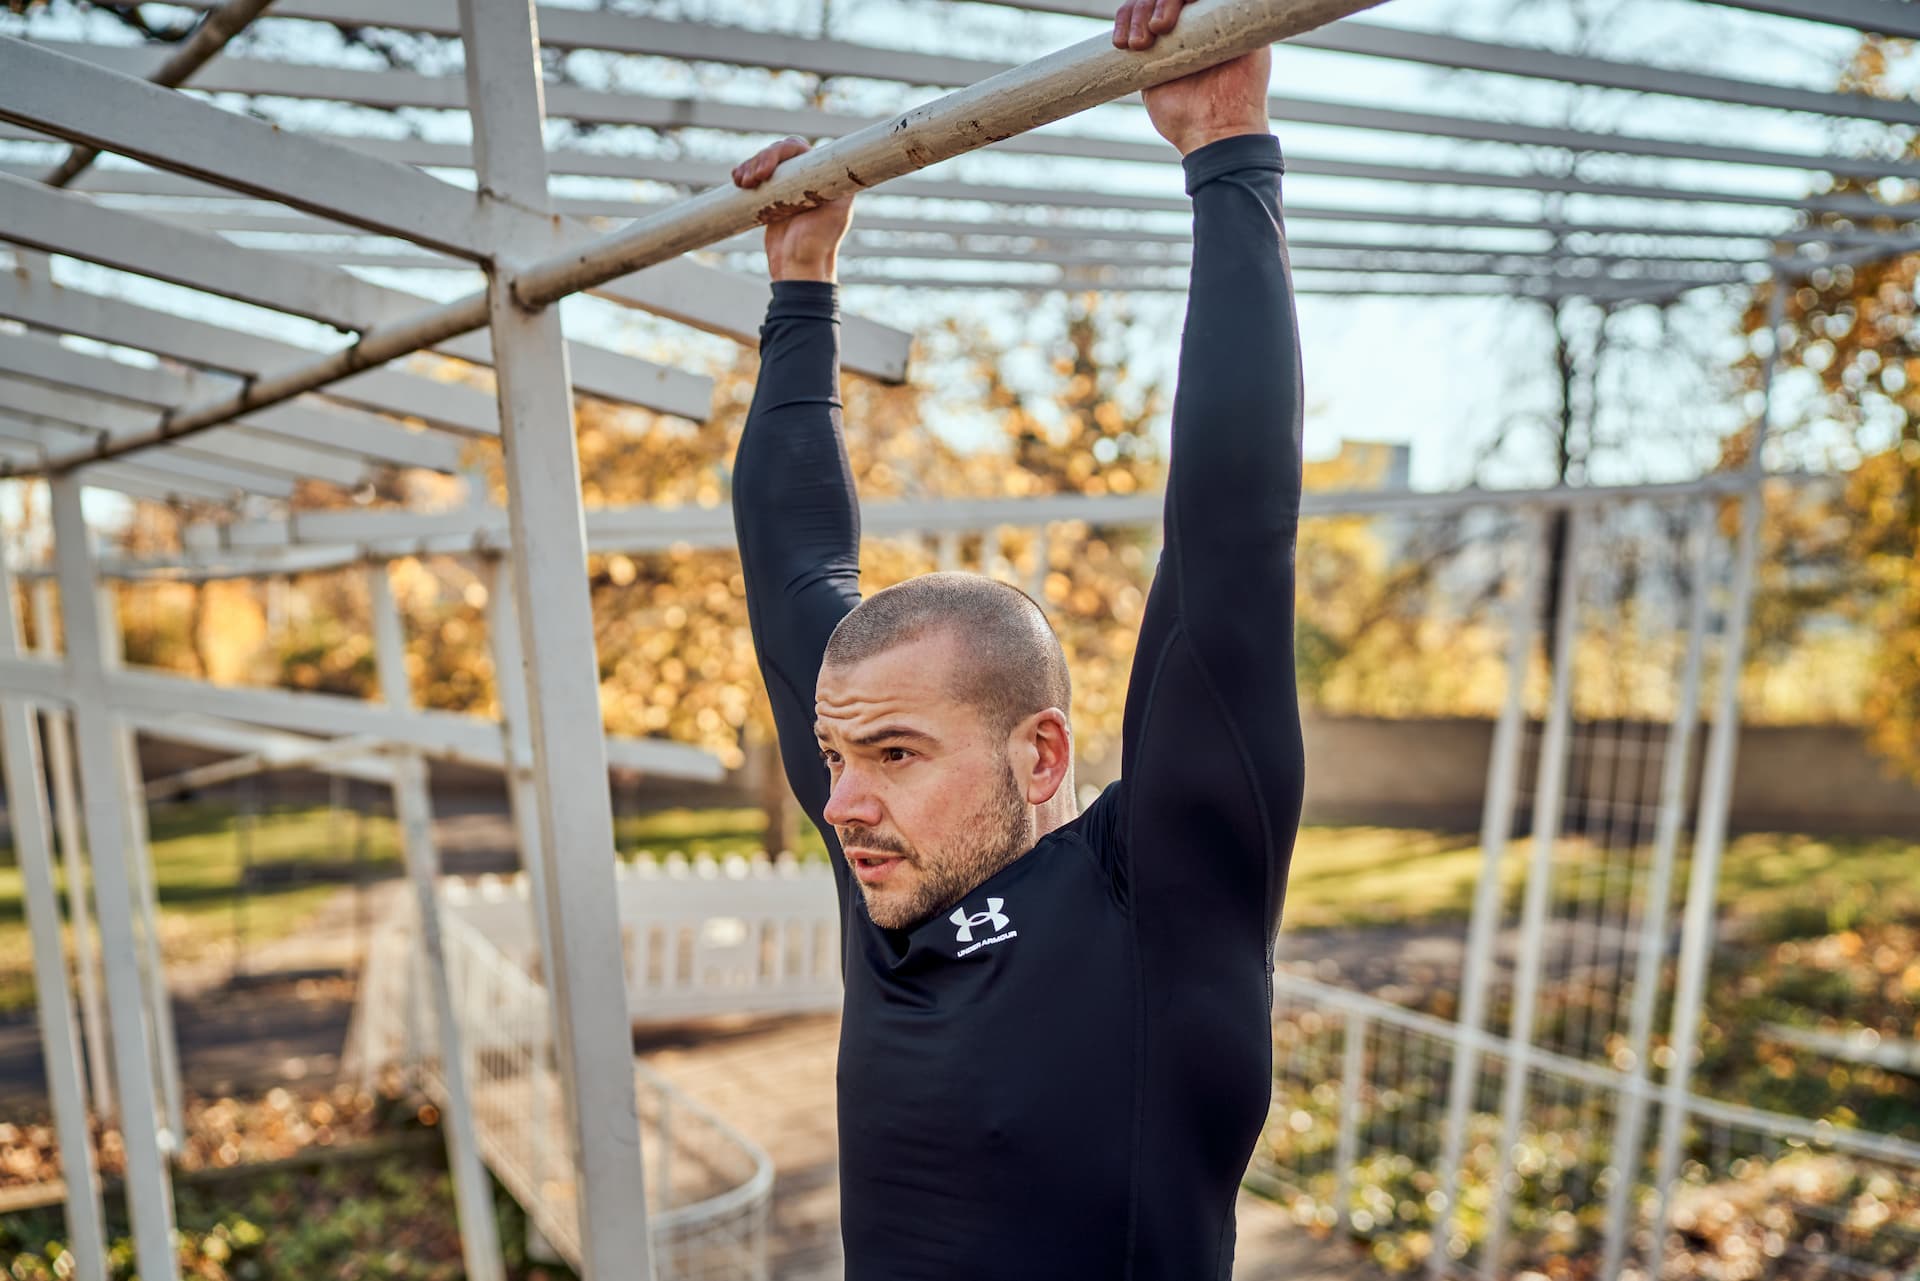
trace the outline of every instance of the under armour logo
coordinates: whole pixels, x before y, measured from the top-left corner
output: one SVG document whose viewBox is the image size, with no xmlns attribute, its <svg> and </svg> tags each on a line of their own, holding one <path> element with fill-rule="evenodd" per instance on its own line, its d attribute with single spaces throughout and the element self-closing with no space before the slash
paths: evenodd
<svg viewBox="0 0 1920 1281">
<path fill-rule="evenodd" d="M 973 938 L 973 927 L 989 923 L 994 931 L 1004 931 L 1009 925 L 1009 918 L 1001 912 L 1005 899 L 998 897 L 991 897 L 987 900 L 988 906 L 985 912 L 969 916 L 964 907 L 956 908 L 949 918 L 958 928 L 957 941 L 963 943 L 971 942 Z"/>
</svg>

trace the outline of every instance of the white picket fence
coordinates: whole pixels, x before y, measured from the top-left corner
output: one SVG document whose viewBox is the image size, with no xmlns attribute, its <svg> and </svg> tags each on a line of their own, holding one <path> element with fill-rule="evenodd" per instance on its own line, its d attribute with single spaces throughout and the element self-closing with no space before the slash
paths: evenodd
<svg viewBox="0 0 1920 1281">
<path fill-rule="evenodd" d="M 620 909 L 630 1003 L 635 1023 L 708 1016 L 838 1009 L 840 994 L 836 901 L 828 869 L 735 858 L 720 862 L 675 856 L 660 864 L 620 865 Z M 482 1158 L 558 1254 L 577 1267 L 580 1257 L 573 1162 L 565 1143 L 548 1001 L 526 885 L 522 879 L 486 878 L 474 887 L 448 880 L 442 890 L 442 935 Z M 763 1149 L 638 1061 L 635 1066 L 642 1149 L 648 1160 L 647 1211 L 661 1281 L 764 1281 L 774 1167 Z M 366 1078 L 392 1064 L 409 1067 L 428 1096 L 447 1105 L 433 1021 L 427 1014 L 411 912 L 401 905 L 381 924 L 367 955 L 348 1053 Z"/>
</svg>

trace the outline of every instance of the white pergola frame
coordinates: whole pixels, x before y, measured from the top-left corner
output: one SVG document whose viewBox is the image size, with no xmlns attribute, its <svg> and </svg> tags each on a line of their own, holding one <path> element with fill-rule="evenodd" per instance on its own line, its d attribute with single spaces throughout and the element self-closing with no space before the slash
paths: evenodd
<svg viewBox="0 0 1920 1281">
<path fill-rule="evenodd" d="M 607 764 L 711 776 L 712 760 L 680 748 L 602 736 L 584 561 L 589 551 L 730 543 L 725 509 L 583 511 L 569 424 L 575 391 L 698 420 L 710 408 L 709 380 L 563 336 L 556 304 L 581 292 L 751 342 L 766 285 L 685 255 L 751 252 L 738 239 L 775 210 L 883 185 L 887 208 L 849 241 L 850 281 L 917 287 L 1181 289 L 1177 197 L 902 176 L 988 145 L 1007 155 L 1165 165 L 1172 153 L 1126 137 L 1032 131 L 1176 75 L 1282 38 L 1320 50 L 1893 125 L 1920 125 L 1920 107 L 1340 20 L 1377 0 L 1199 0 L 1151 54 L 1120 53 L 1099 36 L 1024 66 L 497 0 L 183 0 L 210 17 L 175 53 L 0 39 L 0 138 L 61 139 L 74 149 L 51 173 L 0 165 L 0 240 L 16 246 L 17 271 L 0 277 L 0 330 L 0 474 L 49 479 L 66 655 L 21 654 L 10 599 L 0 615 L 0 730 L 27 886 L 78 1277 L 105 1276 L 70 995 L 43 973 L 59 950 L 50 843 L 35 774 L 34 706 L 48 710 L 63 852 L 74 852 L 73 790 L 62 763 L 69 714 L 94 876 L 136 1248 L 144 1276 L 174 1277 L 166 1152 L 180 1104 L 158 983 L 150 876 L 128 734 L 159 722 L 274 762 L 347 770 L 394 786 L 447 1058 L 460 1039 L 439 963 L 425 757 L 489 764 L 508 775 L 553 1003 L 588 1278 L 651 1276 L 611 868 L 557 852 L 612 848 Z M 1546 238 L 1527 248 L 1300 237 L 1302 276 L 1326 292 L 1665 300 L 1702 285 L 1754 283 L 1911 247 L 1920 205 L 1289 155 L 1291 173 L 1455 190 L 1515 191 L 1717 209 L 1711 222 L 1295 205 L 1291 219 Z M 384 705 L 282 691 L 226 689 L 121 667 L 96 586 L 104 578 L 281 574 L 367 562 Z M 385 560 L 430 551 L 484 557 L 504 715 L 498 724 L 411 708 Z M 883 119 L 543 86 L 541 45 L 964 89 Z M 1852 155 L 1803 154 L 1273 97 L 1274 119 L 1509 146 L 1848 176 L 1920 179 L 1920 165 Z M 260 14 L 461 38 L 464 78 L 294 67 L 222 49 Z M 459 471 L 459 437 L 499 438 L 506 457 L 510 506 L 430 514 L 363 510 L 267 514 L 301 479 L 355 486 L 390 466 Z M 546 147 L 541 126 L 550 115 L 596 124 L 836 137 L 751 193 L 732 189 L 714 162 Z M 1744 512 L 1734 598 L 1745 616 L 1764 476 L 1750 471 L 1677 487 L 1307 500 L 1307 515 L 1499 505 L 1534 509 L 1737 494 Z M 470 111 L 472 147 L 285 130 L 196 99 L 172 85 L 219 93 Z M 244 517 L 205 529 L 180 556 L 128 564 L 95 557 L 79 495 L 91 483 L 149 499 L 247 500 Z M 1686 922 L 1675 1043 L 1690 1044 L 1710 953 L 1712 883 L 1732 766 L 1735 684 L 1722 676 Z M 330 326 L 337 343 L 327 351 L 52 280 L 47 253 Z M 1065 520 L 1152 524 L 1157 498 L 944 503 L 866 511 L 874 532 L 946 533 Z M 469 1274 L 490 1281 L 501 1274 L 470 1117 L 455 1103 L 448 1133 Z M 1890 0 L 1721 0 L 1728 6 L 1913 36 L 1920 23 Z M 485 288 L 443 304 L 352 274 L 346 264 L 485 272 Z M 852 316 L 843 327 L 846 364 L 883 379 L 904 377 L 908 334 Z M 550 194 L 552 175 L 639 181 L 703 193 L 669 205 Z M 1043 280 L 926 275 L 916 260 L 990 261 L 1009 252 L 1057 273 Z M 497 397 L 391 365 L 425 350 L 494 370 Z M 1478 1027 L 1495 904 L 1476 901 L 1466 984 L 1469 1040 Z M 1515 787 L 1514 704 L 1497 737 L 1488 812 Z M 210 229 L 349 238 L 324 249 L 252 249 Z M 152 354 L 168 364 L 145 368 L 52 341 L 63 334 Z M 1110 0 L 1019 0 L 1028 10 L 1107 17 Z M 1563 662 L 1543 760 L 1560 759 L 1567 709 Z M 1666 1108 L 1660 1168 L 1671 1173 L 1684 1107 Z M 1456 1071 L 1450 1178 L 1471 1076 Z M 152 171 L 92 164 L 98 151 L 140 160 Z M 421 167 L 471 172 L 472 190 L 433 177 Z M 947 208 L 956 201 L 998 209 L 977 222 Z M 1725 221 L 1739 209 L 1765 211 L 1767 226 Z M 601 232 L 582 219 L 629 216 L 627 225 Z M 1530 888 L 1523 929 L 1544 927 Z M 1668 1101 L 1686 1102 L 1685 1055 Z M 1809 213 L 1856 221 L 1802 227 Z M 1525 1064 L 1524 1026 L 1507 1050 Z M 411 256 L 363 238 L 408 241 Z"/>
</svg>

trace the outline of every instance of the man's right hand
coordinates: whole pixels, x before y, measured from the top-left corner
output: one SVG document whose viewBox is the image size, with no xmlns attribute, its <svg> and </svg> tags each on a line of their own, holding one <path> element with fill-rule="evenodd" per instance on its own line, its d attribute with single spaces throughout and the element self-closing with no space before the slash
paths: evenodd
<svg viewBox="0 0 1920 1281">
<path fill-rule="evenodd" d="M 766 251 L 772 280 L 808 280 L 834 282 L 838 248 L 851 220 L 853 197 L 848 196 L 772 219 L 766 222 Z M 732 171 L 734 185 L 748 190 L 759 186 L 771 177 L 779 163 L 810 150 L 808 142 L 791 136 L 760 151 Z"/>
</svg>

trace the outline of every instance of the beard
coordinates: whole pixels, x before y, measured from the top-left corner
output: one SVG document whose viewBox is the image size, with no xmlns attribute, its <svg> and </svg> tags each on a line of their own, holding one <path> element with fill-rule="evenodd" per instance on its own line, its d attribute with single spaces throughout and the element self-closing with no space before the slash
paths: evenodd
<svg viewBox="0 0 1920 1281">
<path fill-rule="evenodd" d="M 905 893 L 875 893 L 857 881 L 871 919 L 884 929 L 907 930 L 956 904 L 970 892 L 1028 850 L 1032 843 L 1032 812 L 1008 762 L 1004 767 L 995 790 L 962 823 L 941 850 L 918 850 L 895 836 L 870 829 L 849 827 L 838 829 L 843 843 L 899 856 L 918 872 L 917 882 Z"/>
</svg>

